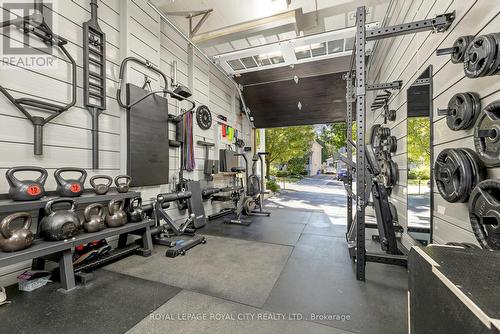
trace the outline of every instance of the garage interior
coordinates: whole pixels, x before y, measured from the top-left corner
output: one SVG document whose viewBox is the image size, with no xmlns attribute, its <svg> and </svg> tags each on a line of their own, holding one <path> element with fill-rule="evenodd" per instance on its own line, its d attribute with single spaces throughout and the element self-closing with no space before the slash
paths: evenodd
<svg viewBox="0 0 500 334">
<path fill-rule="evenodd" d="M 1 1 L 0 137 L 1 169 L 5 176 L 0 178 L 0 323 L 5 333 L 383 333 L 497 333 L 500 329 L 499 287 L 500 213 L 500 3 L 483 0 L 237 0 L 120 0 L 23 1 Z M 318 142 L 323 129 L 331 129 L 342 142 L 320 159 L 321 167 L 313 167 L 310 157 L 308 175 L 286 184 L 287 163 L 278 164 L 269 144 L 276 129 L 312 129 L 316 145 L 326 150 L 328 142 Z"/>
</svg>

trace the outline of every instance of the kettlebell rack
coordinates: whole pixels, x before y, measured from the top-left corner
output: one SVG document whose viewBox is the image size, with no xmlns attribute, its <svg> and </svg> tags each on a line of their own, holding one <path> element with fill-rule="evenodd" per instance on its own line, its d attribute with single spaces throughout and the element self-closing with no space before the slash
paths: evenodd
<svg viewBox="0 0 500 334">
<path fill-rule="evenodd" d="M 365 210 L 366 206 L 365 199 L 367 194 L 366 185 L 366 159 L 365 155 L 366 111 L 366 91 L 372 91 L 401 88 L 402 82 L 396 81 L 388 83 L 366 84 L 366 42 L 424 31 L 443 32 L 450 27 L 455 18 L 455 12 L 438 15 L 433 18 L 386 27 L 382 27 L 366 31 L 366 7 L 357 7 L 356 16 L 356 30 L 355 41 L 352 53 L 350 69 L 344 76 L 347 85 L 346 96 L 347 113 L 346 117 L 347 129 L 347 160 L 355 164 L 356 180 L 356 193 L 353 192 L 352 183 L 353 168 L 351 163 L 347 163 L 347 180 L 346 185 L 347 195 L 347 231 L 349 231 L 353 222 L 352 203 L 356 200 L 356 278 L 361 281 L 365 281 L 365 269 L 366 261 L 390 264 L 401 264 L 401 259 L 396 259 L 392 256 L 367 253 L 365 245 L 365 228 L 369 227 L 365 222 Z M 352 127 L 355 117 L 356 125 L 356 143 L 352 139 Z M 356 148 L 356 163 L 352 162 L 353 148 Z M 356 106 L 356 114 L 354 114 L 353 107 L 354 102 Z"/>
<path fill-rule="evenodd" d="M 59 241 L 47 241 L 37 238 L 29 248 L 15 252 L 0 252 L 0 268 L 33 259 L 33 269 L 43 269 L 45 262 L 44 256 L 58 257 L 60 282 L 63 290 L 71 290 L 76 287 L 75 278 L 75 271 L 80 271 L 84 268 L 73 268 L 72 249 L 78 245 L 85 244 L 94 240 L 99 240 L 115 236 L 120 236 L 119 246 L 125 246 L 124 241 L 129 233 L 142 235 L 142 247 L 125 247 L 125 250 L 132 250 L 145 257 L 150 256 L 153 248 L 150 227 L 153 223 L 149 218 L 141 222 L 130 223 L 114 228 L 106 228 L 98 232 L 90 233 L 81 233 L 70 239 Z M 0 195 L 0 215 L 16 212 L 29 211 L 38 211 L 38 226 L 45 214 L 45 206 L 49 201 L 60 197 L 54 192 L 48 192 L 46 196 L 39 200 L 33 201 L 14 201 L 8 198 L 6 194 Z M 78 205 L 83 205 L 101 202 L 107 202 L 113 199 L 119 199 L 128 200 L 140 196 L 140 192 L 133 192 L 119 193 L 113 188 L 105 195 L 96 195 L 93 190 L 87 190 L 79 197 L 70 198 Z M 123 252 L 118 251 L 115 256 L 120 257 L 124 256 Z M 93 264 L 85 264 L 85 269 L 89 269 Z M 96 265 L 100 265 L 102 261 L 97 260 Z M 108 256 L 107 261 L 112 261 Z"/>
</svg>

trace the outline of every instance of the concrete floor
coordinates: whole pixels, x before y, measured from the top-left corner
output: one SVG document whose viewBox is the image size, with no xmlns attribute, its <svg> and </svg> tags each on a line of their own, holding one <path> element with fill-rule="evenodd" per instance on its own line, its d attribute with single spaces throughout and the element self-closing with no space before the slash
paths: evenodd
<svg viewBox="0 0 500 334">
<path fill-rule="evenodd" d="M 407 274 L 404 268 L 380 264 L 367 264 L 367 282 L 356 282 L 354 266 L 348 255 L 345 239 L 345 193 L 341 184 L 328 177 L 321 176 L 305 179 L 294 185 L 287 184 L 287 189 L 277 196 L 270 198 L 267 207 L 273 214 L 268 218 L 254 218 L 254 223 L 248 227 L 222 224 L 219 220 L 212 222 L 199 232 L 207 237 L 207 244 L 190 249 L 187 255 L 172 259 L 164 257 L 164 248 L 157 246 L 151 258 L 132 256 L 98 270 L 95 282 L 88 286 L 79 288 L 77 300 L 57 293 L 58 298 L 53 298 L 54 290 L 40 289 L 37 299 L 24 295 L 14 299 L 11 311 L 34 313 L 48 308 L 38 300 L 50 300 L 51 309 L 61 307 L 62 313 L 45 317 L 37 317 L 37 323 L 25 318 L 22 328 L 36 326 L 40 321 L 46 323 L 42 332 L 47 333 L 69 332 L 64 325 L 65 313 L 77 314 L 80 320 L 73 324 L 81 331 L 91 324 L 92 331 L 116 333 L 198 333 L 399 333 L 407 331 Z M 21 332 L 17 321 L 6 323 L 6 332 Z M 93 308 L 78 307 L 72 310 L 71 302 L 83 306 L 90 304 Z M 92 318 L 102 322 L 97 327 L 105 330 L 96 330 Z M 110 274 L 129 278 L 116 281 Z M 100 312 L 114 316 L 95 318 Z M 130 305 L 130 300 L 138 302 L 136 308 Z M 0 320 L 4 310 L 0 307 Z M 126 293 L 127 284 L 132 290 Z M 120 321 L 119 314 L 127 320 Z"/>
</svg>

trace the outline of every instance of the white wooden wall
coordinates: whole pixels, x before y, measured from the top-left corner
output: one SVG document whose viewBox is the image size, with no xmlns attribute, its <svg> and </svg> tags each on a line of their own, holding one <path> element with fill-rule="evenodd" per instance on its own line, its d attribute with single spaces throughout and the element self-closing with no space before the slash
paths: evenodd
<svg viewBox="0 0 500 334">
<path fill-rule="evenodd" d="M 179 83 L 190 87 L 197 105 L 206 104 L 213 113 L 214 123 L 211 129 L 204 131 L 194 125 L 194 140 L 217 141 L 219 128 L 214 114 L 222 114 L 228 118 L 228 124 L 243 132 L 246 145 L 250 145 L 250 125 L 239 113 L 236 100 L 237 93 L 234 85 L 200 55 L 190 50 L 185 40 L 177 34 L 147 5 L 146 0 L 99 0 L 99 23 L 107 38 L 107 109 L 100 117 L 100 170 L 91 170 L 91 117 L 83 106 L 82 77 L 82 23 L 90 18 L 89 0 L 55 0 L 53 12 L 46 9 L 47 14 L 53 14 L 54 32 L 69 40 L 67 47 L 78 64 L 78 98 L 75 106 L 55 119 L 44 127 L 44 156 L 33 156 L 33 127 L 4 96 L 0 93 L 0 174 L 12 166 L 29 165 L 41 166 L 48 169 L 49 177 L 46 186 L 47 190 L 55 190 L 55 184 L 52 174 L 56 168 L 64 166 L 82 167 L 88 170 L 87 187 L 88 179 L 95 174 L 105 174 L 113 176 L 126 172 L 126 112 L 118 106 L 116 99 L 120 63 L 124 57 L 131 56 L 147 59 L 171 78 L 173 60 L 177 62 Z M 61 56 L 57 70 L 51 69 L 34 70 L 17 67 L 4 63 L 0 73 L 0 84 L 16 96 L 30 96 L 63 103 L 70 99 L 70 89 L 71 75 L 69 63 Z M 152 87 L 158 89 L 161 85 L 158 77 L 138 66 L 132 64 L 127 72 L 127 80 L 138 85 L 143 85 L 145 73 L 153 80 Z M 13 283 L 17 274 L 29 266 L 28 262 L 0 269 L 0 286 Z M 202 147 L 195 146 L 196 170 L 183 175 L 186 179 L 203 180 L 203 166 L 204 152 Z M 171 184 L 133 189 L 141 191 L 145 202 L 159 193 L 171 191 Z M 170 178 L 179 176 L 179 153 L 177 148 L 170 148 Z M 2 38 L 22 42 L 22 34 L 11 29 L 2 29 Z M 181 212 L 173 205 L 168 212 L 175 220 L 182 220 L 187 212 Z M 202 182 L 202 187 L 222 185 L 228 182 L 227 177 L 219 176 L 212 183 Z M 180 105 L 178 101 L 170 99 L 169 113 L 178 114 Z M 9 188 L 4 177 L 0 177 L 0 193 L 6 193 Z M 220 205 L 212 205 L 207 201 L 206 206 L 207 215 L 220 209 Z M 210 152 L 211 159 L 218 159 L 217 147 Z M 170 136 L 174 139 L 174 130 L 172 125 Z"/>
<path fill-rule="evenodd" d="M 397 121 L 388 123 L 392 133 L 398 138 L 398 150 L 393 157 L 399 167 L 400 182 L 394 189 L 390 200 L 396 205 L 400 222 L 406 229 L 407 199 L 407 169 L 406 155 L 407 115 L 406 90 L 429 65 L 433 65 L 433 78 L 434 140 L 432 144 L 435 158 L 444 148 L 455 147 L 466 147 L 473 148 L 473 130 L 461 131 L 452 131 L 447 127 L 444 117 L 437 115 L 437 108 L 445 108 L 449 100 L 455 93 L 471 91 L 480 95 L 483 107 L 489 103 L 500 98 L 500 83 L 498 76 L 475 79 L 466 78 L 461 64 L 452 64 L 449 56 L 435 56 L 435 50 L 439 48 L 450 47 L 457 37 L 464 35 L 479 35 L 500 31 L 500 2 L 488 0 L 393 0 L 388 13 L 388 19 L 385 25 L 391 25 L 434 17 L 436 15 L 456 11 L 456 18 L 451 27 L 444 33 L 423 32 L 378 41 L 368 72 L 368 83 L 389 82 L 395 80 L 403 80 L 403 87 L 391 97 L 390 108 L 397 111 Z M 449 203 L 443 200 L 434 187 L 434 225 L 433 230 L 435 243 L 445 243 L 451 241 L 456 241 L 476 243 L 468 218 L 467 204 Z M 376 123 L 384 123 L 379 111 L 374 113 L 367 111 L 367 129 Z M 488 178 L 500 178 L 500 169 L 496 168 L 488 171 Z M 368 107 L 375 95 L 370 93 Z"/>
</svg>

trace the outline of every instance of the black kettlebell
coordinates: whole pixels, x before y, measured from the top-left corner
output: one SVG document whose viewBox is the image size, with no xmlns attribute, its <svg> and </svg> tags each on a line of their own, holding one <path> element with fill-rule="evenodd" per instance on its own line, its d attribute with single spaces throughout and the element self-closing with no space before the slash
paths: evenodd
<svg viewBox="0 0 500 334">
<path fill-rule="evenodd" d="M 4 218 L 0 223 L 0 249 L 5 252 L 12 252 L 21 250 L 27 248 L 32 245 L 34 240 L 34 236 L 30 228 L 31 228 L 32 218 L 30 214 L 26 212 L 18 212 L 10 215 Z M 11 229 L 10 224 L 18 218 L 24 218 L 23 227 L 16 229 Z"/>
<path fill-rule="evenodd" d="M 124 193 L 128 192 L 130 185 L 131 181 L 131 177 L 127 175 L 118 175 L 114 180 L 114 182 L 116 186 L 116 190 L 120 193 Z M 120 180 L 125 180 L 124 182 L 120 182 Z"/>
<path fill-rule="evenodd" d="M 54 175 L 57 185 L 57 191 L 61 197 L 78 197 L 83 193 L 84 189 L 84 183 L 87 177 L 87 173 L 85 169 L 78 168 L 72 167 L 68 167 L 64 168 L 60 168 L 55 171 Z M 76 172 L 81 174 L 80 179 L 65 179 L 60 175 L 64 172 Z"/>
<path fill-rule="evenodd" d="M 124 205 L 125 203 L 123 199 L 112 199 L 108 205 L 108 215 L 106 215 L 106 225 L 109 227 L 117 227 L 125 225 L 127 222 L 127 216 L 124 210 Z"/>
<path fill-rule="evenodd" d="M 48 174 L 47 170 L 43 168 L 31 166 L 21 166 L 10 168 L 6 173 L 6 178 L 10 187 L 9 190 L 9 196 L 12 200 L 19 201 L 26 201 L 37 200 L 45 195 L 44 183 L 45 184 Z M 21 181 L 14 176 L 15 173 L 22 171 L 32 171 L 41 173 L 40 177 L 35 180 L 25 180 Z"/>
<path fill-rule="evenodd" d="M 80 226 L 80 221 L 78 216 L 76 213 L 76 206 L 74 200 L 67 198 L 60 199 L 57 199 L 47 202 L 45 209 L 46 216 L 40 221 L 39 230 L 40 235 L 46 240 L 52 241 L 69 239 L 76 235 Z M 53 205 L 59 203 L 68 203 L 71 205 L 71 209 L 53 211 Z"/>
<path fill-rule="evenodd" d="M 106 194 L 109 190 L 112 183 L 113 183 L 113 179 L 109 176 L 103 175 L 96 175 L 92 177 L 91 177 L 89 181 L 94 190 L 97 195 L 102 195 Z M 96 184 L 95 180 L 96 180 L 99 179 L 107 180 L 107 183 Z"/>
<path fill-rule="evenodd" d="M 85 220 L 83 224 L 84 230 L 89 233 L 97 232 L 105 228 L 105 217 L 103 204 L 95 203 L 90 205 L 85 208 L 84 212 L 84 216 Z"/>
<path fill-rule="evenodd" d="M 140 197 L 135 197 L 130 200 L 128 207 L 127 213 L 128 221 L 131 222 L 139 222 L 143 221 L 146 217 L 146 215 L 143 209 L 141 208 L 142 204 L 142 198 Z"/>
</svg>

